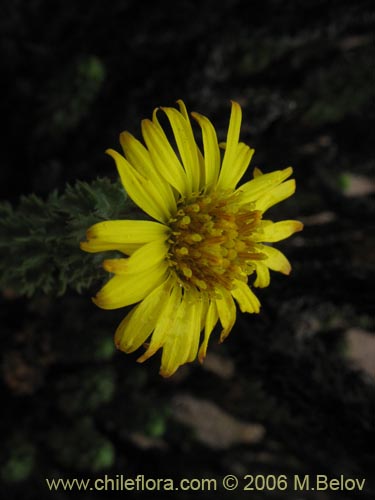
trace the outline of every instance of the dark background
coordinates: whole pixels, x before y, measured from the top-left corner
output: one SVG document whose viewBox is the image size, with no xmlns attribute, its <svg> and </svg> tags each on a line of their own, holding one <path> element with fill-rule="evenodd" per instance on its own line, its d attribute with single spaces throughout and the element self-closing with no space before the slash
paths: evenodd
<svg viewBox="0 0 375 500">
<path fill-rule="evenodd" d="M 150 117 L 154 106 L 171 105 L 179 98 L 214 122 L 220 139 L 224 141 L 232 98 L 243 106 L 242 140 L 257 149 L 252 163 L 267 171 L 294 165 L 298 193 L 272 211 L 275 219 L 300 218 L 306 230 L 280 245 L 292 262 L 293 274 L 288 278 L 274 274 L 269 288 L 258 292 L 263 306 L 260 316 L 239 315 L 235 328 L 222 346 L 214 333 L 205 365 L 189 364 L 167 381 L 158 376 L 158 355 L 142 366 L 135 362 L 136 356 L 114 352 L 112 334 L 125 311 L 105 312 L 95 308 L 88 298 L 95 289 L 81 295 L 72 291 L 59 298 L 37 294 L 29 300 L 18 296 L 16 289 L 3 290 L 1 301 L 1 396 L 2 400 L 0 472 L 4 498 L 108 498 L 110 492 L 49 492 L 44 478 L 123 476 L 221 478 L 227 474 L 321 475 L 367 478 L 367 491 L 357 497 L 370 499 L 371 405 L 374 375 L 373 301 L 374 265 L 373 145 L 374 117 L 374 11 L 366 1 L 209 0 L 201 2 L 82 1 L 2 1 L 0 53 L 2 138 L 1 198 L 16 204 L 20 195 L 34 192 L 44 197 L 53 189 L 63 190 L 66 182 L 95 179 L 99 175 L 116 179 L 113 161 L 102 153 L 109 147 L 118 148 L 118 133 L 125 129 L 139 136 L 141 118 Z M 293 492 L 290 487 L 286 492 L 234 492 L 227 498 L 298 498 L 303 499 L 356 498 L 356 492 Z M 219 492 L 161 493 L 159 498 L 218 498 Z M 118 492 L 111 495 L 138 498 L 146 493 Z"/>
</svg>

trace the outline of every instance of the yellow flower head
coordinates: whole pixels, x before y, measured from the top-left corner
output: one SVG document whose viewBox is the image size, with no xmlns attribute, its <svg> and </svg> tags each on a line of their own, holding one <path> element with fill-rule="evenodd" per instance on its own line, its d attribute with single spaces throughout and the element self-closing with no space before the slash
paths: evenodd
<svg viewBox="0 0 375 500">
<path fill-rule="evenodd" d="M 290 263 L 281 252 L 269 244 L 286 238 L 303 227 L 299 221 L 289 220 L 278 222 L 262 219 L 268 208 L 292 195 L 295 190 L 295 180 L 286 180 L 292 173 L 292 167 L 264 174 L 258 169 L 254 169 L 254 178 L 238 187 L 238 183 L 246 170 L 254 151 L 239 140 L 241 120 L 241 109 L 238 103 L 232 102 L 230 121 L 222 159 L 214 127 L 206 117 L 197 113 L 191 114 L 202 130 L 203 154 L 195 141 L 189 117 L 183 102 L 178 100 L 179 110 L 172 108 L 161 108 L 170 123 L 177 147 L 172 146 L 160 124 L 155 109 L 152 120 L 142 120 L 143 144 L 126 131 L 119 136 L 124 156 L 111 149 L 106 152 L 115 160 L 122 183 L 129 196 L 152 220 L 120 220 L 99 222 L 87 230 L 87 242 L 81 242 L 81 248 L 89 253 L 116 249 L 128 257 L 106 260 L 103 264 L 105 269 L 114 275 L 92 300 L 101 308 L 114 309 L 138 303 L 118 326 L 115 336 L 116 347 L 130 354 L 145 344 L 146 350 L 137 361 L 143 362 L 162 347 L 161 375 L 167 377 L 173 374 L 181 364 L 205 358 L 209 337 L 219 319 L 222 326 L 220 341 L 224 340 L 230 332 L 236 320 L 236 300 L 242 312 L 259 313 L 260 303 L 248 284 L 248 276 L 255 274 L 254 287 L 267 287 L 270 282 L 270 269 L 288 275 L 291 269 Z"/>
</svg>

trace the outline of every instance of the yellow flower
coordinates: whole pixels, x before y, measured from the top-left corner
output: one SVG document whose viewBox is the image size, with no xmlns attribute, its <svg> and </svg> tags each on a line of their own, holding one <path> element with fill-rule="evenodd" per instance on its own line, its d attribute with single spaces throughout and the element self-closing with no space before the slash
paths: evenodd
<svg viewBox="0 0 375 500">
<path fill-rule="evenodd" d="M 152 120 L 142 120 L 142 133 L 145 146 L 128 132 L 124 132 L 119 136 L 124 156 L 111 149 L 106 152 L 115 160 L 123 186 L 130 197 L 152 220 L 120 220 L 99 222 L 87 230 L 87 242 L 81 242 L 81 248 L 89 253 L 116 249 L 129 257 L 105 260 L 102 266 L 113 275 L 93 299 L 94 303 L 104 309 L 114 309 L 138 303 L 127 315 L 117 328 L 115 339 L 116 347 L 129 354 L 145 344 L 146 350 L 137 361 L 143 362 L 162 348 L 161 375 L 168 378 L 183 364 L 198 359 L 202 362 L 205 357 L 209 338 L 219 319 L 222 326 L 220 342 L 228 336 L 236 320 L 236 300 L 242 312 L 259 313 L 260 302 L 248 284 L 248 275 L 256 274 L 254 287 L 267 287 L 270 282 L 270 269 L 288 275 L 291 269 L 290 263 L 281 252 L 269 244 L 286 238 L 303 227 L 299 221 L 289 220 L 274 223 L 263 219 L 264 212 L 275 204 L 291 196 L 295 190 L 295 180 L 286 180 L 292 173 L 292 167 L 266 174 L 255 168 L 253 179 L 237 187 L 255 151 L 239 140 L 241 121 L 241 107 L 232 101 L 230 121 L 222 159 L 214 127 L 206 117 L 196 113 L 191 114 L 202 131 L 203 155 L 195 140 L 185 104 L 180 99 L 178 108 L 161 108 L 170 123 L 176 144 L 172 146 L 154 111 Z"/>
</svg>

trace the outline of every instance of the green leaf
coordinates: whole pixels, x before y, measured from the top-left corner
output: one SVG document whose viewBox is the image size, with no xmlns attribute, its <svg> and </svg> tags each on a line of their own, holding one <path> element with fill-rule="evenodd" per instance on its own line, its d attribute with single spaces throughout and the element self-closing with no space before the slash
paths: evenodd
<svg viewBox="0 0 375 500">
<path fill-rule="evenodd" d="M 72 185 L 67 185 L 65 190 L 61 195 L 54 191 L 44 200 L 34 194 L 21 197 L 18 207 L 14 208 L 7 202 L 0 202 L 0 286 L 3 290 L 9 288 L 19 294 L 31 296 L 37 292 L 59 295 L 64 294 L 68 288 L 81 292 L 106 275 L 101 266 L 105 254 L 88 254 L 80 250 L 79 243 L 84 240 L 86 231 L 92 224 L 104 220 L 127 218 L 134 218 L 135 208 L 120 184 L 104 178 L 95 180 L 90 184 L 79 181 Z"/>
</svg>

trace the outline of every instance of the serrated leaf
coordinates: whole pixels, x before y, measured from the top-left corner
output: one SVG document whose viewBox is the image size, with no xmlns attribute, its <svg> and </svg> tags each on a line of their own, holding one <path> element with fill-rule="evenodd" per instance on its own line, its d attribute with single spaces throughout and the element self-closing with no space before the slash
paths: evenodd
<svg viewBox="0 0 375 500">
<path fill-rule="evenodd" d="M 80 250 L 79 242 L 83 240 L 88 227 L 101 220 L 130 217 L 134 208 L 120 184 L 105 178 L 96 180 L 89 184 L 80 180 L 73 185 L 67 185 L 63 194 L 53 191 L 45 201 L 34 194 L 21 197 L 18 207 L 14 208 L 7 202 L 0 203 L 0 287 L 12 287 L 17 293 L 31 296 L 37 291 L 62 295 L 69 287 L 80 292 L 92 285 L 94 281 L 103 278 L 105 273 L 101 268 L 101 262 L 105 256 L 98 254 L 86 254 Z"/>
</svg>

